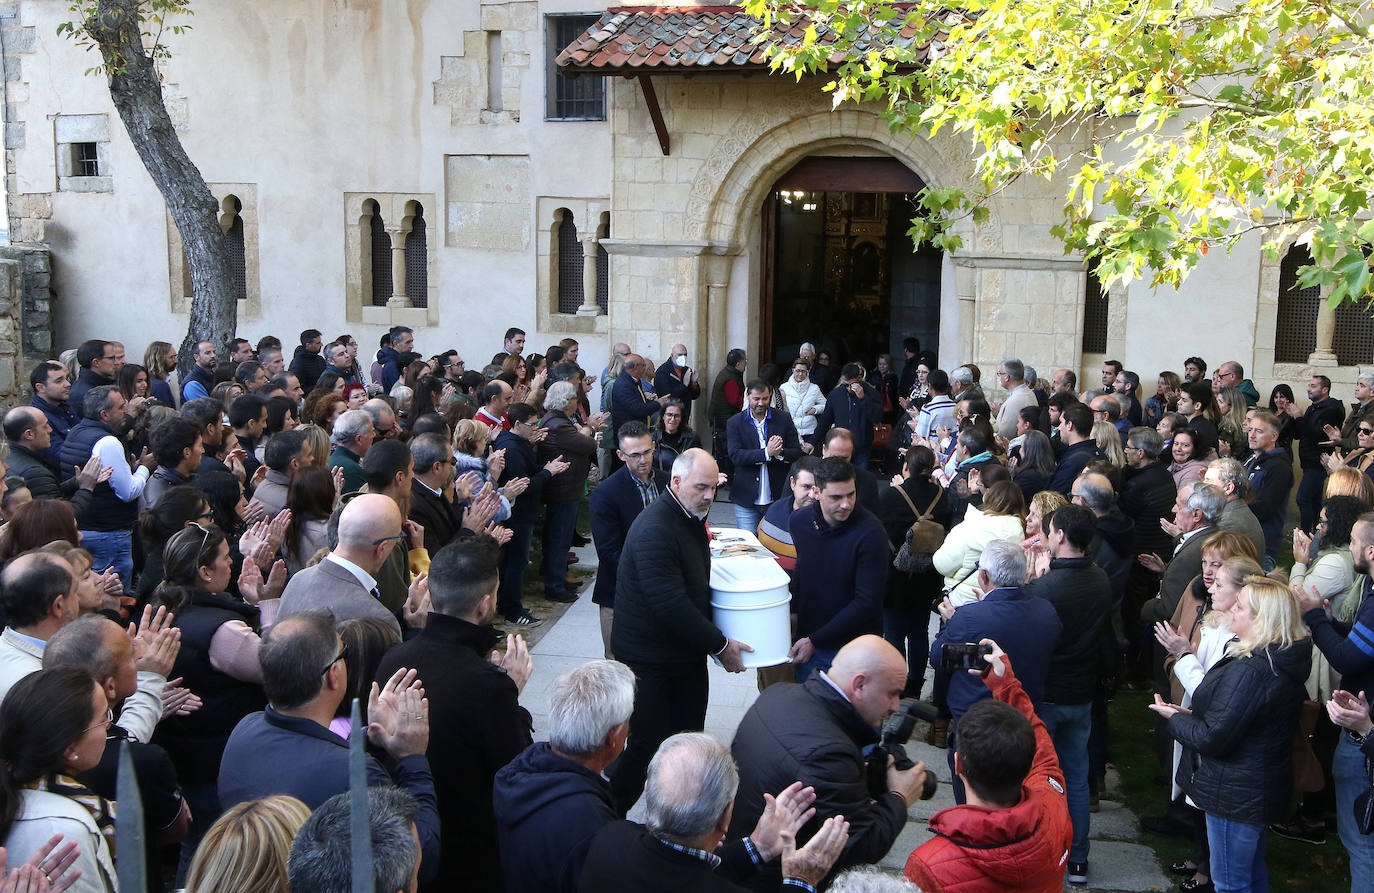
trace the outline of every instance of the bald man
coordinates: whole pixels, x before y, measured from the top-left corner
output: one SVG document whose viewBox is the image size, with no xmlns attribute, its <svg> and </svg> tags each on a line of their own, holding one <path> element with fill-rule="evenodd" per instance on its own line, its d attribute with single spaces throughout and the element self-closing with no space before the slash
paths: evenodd
<svg viewBox="0 0 1374 893">
<path fill-rule="evenodd" d="M 676 344 L 672 347 L 669 359 L 657 369 L 653 383 L 655 393 L 661 398 L 672 398 L 680 400 L 689 408 L 692 401 L 697 399 L 702 395 L 697 372 L 688 366 L 687 349 L 684 344 Z"/>
<path fill-rule="evenodd" d="M 317 565 L 303 569 L 292 576 L 282 596 L 279 617 L 327 609 L 337 620 L 375 616 L 394 628 L 398 635 L 403 631 L 400 620 L 381 603 L 375 576 L 403 536 L 403 517 L 394 499 L 381 494 L 361 494 L 350 500 L 341 512 L 338 529 L 338 546 Z"/>
<path fill-rule="evenodd" d="M 709 689 L 705 657 L 714 656 L 731 673 L 745 670 L 742 652 L 754 650 L 748 645 L 729 638 L 714 625 L 710 605 L 710 556 L 705 521 L 720 481 L 716 463 L 706 451 L 695 448 L 684 451 L 673 464 L 668 489 L 640 513 L 627 532 L 618 567 L 611 651 L 635 673 L 637 686 L 627 748 L 610 775 L 611 789 L 622 818 L 641 796 L 648 764 L 661 743 L 674 733 L 704 728 Z"/>
<path fill-rule="evenodd" d="M 850 824 L 850 838 L 832 873 L 854 865 L 878 862 L 892 846 L 906 821 L 908 808 L 918 799 L 926 769 L 922 762 L 903 772 L 889 766 L 882 790 L 870 790 L 863 749 L 880 741 L 877 729 L 899 706 L 908 668 L 899 651 L 878 635 L 863 635 L 840 647 L 828 671 L 814 673 L 804 684 L 777 684 L 762 692 L 739 725 L 731 748 L 740 772 L 739 790 L 729 836 L 748 834 L 761 815 L 765 792 L 772 792 L 800 777 L 816 787 L 815 816 L 797 835 L 798 846 L 807 841 L 827 818 L 842 814 Z M 764 869 L 755 890 L 779 882 L 776 865 Z"/>
</svg>

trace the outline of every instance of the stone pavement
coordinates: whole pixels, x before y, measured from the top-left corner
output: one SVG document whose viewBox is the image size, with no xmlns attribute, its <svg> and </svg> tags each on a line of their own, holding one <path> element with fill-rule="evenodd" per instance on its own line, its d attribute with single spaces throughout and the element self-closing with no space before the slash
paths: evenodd
<svg viewBox="0 0 1374 893">
<path fill-rule="evenodd" d="M 1171 889 L 1172 883 L 1165 877 L 1152 850 L 1138 842 L 1140 833 L 1134 814 L 1118 801 L 1103 799 L 1100 812 L 1092 816 L 1092 845 L 1088 891 L 1139 891 Z M 536 741 L 546 737 L 549 688 L 558 675 L 589 660 L 602 657 L 598 610 L 590 599 L 590 586 L 533 648 L 534 671 L 521 696 L 521 702 L 533 715 Z M 881 865 L 899 872 L 910 852 L 931 837 L 925 823 L 934 812 L 953 804 L 945 751 L 917 740 L 924 726 L 920 724 L 907 749 L 912 758 L 932 766 L 942 781 L 933 800 L 916 803 L 909 812 L 910 820 Z M 757 695 L 755 673 L 731 674 L 709 662 L 710 694 L 705 731 L 728 745 L 738 724 Z M 716 504 L 709 519 L 717 527 L 734 527 L 733 509 L 729 504 Z M 580 558 L 579 568 L 593 568 L 596 564 L 595 548 L 588 546 L 575 550 Z M 630 818 L 643 818 L 638 806 Z"/>
</svg>

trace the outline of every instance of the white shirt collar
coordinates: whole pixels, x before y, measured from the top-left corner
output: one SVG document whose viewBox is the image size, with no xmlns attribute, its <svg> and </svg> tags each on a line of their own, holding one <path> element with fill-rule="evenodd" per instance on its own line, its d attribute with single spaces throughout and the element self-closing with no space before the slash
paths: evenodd
<svg viewBox="0 0 1374 893">
<path fill-rule="evenodd" d="M 369 593 L 377 588 L 376 580 L 365 570 L 349 560 L 331 552 L 326 558 L 352 573 L 359 582 Z"/>
<path fill-rule="evenodd" d="M 845 699 L 847 703 L 852 703 L 850 699 L 845 693 L 824 671 L 820 671 L 818 674 L 820 678 L 828 684 Z"/>
</svg>

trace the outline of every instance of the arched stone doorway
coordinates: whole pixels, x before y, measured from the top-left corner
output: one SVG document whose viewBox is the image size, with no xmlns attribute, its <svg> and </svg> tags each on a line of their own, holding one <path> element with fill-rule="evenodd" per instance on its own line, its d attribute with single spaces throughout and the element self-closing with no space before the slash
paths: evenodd
<svg viewBox="0 0 1374 893">
<path fill-rule="evenodd" d="M 888 156 L 810 156 L 803 159 L 776 181 L 761 210 L 759 360 L 789 364 L 802 342 L 814 342 L 838 364 L 856 360 L 871 370 L 879 353 L 894 355 L 893 371 L 900 369 L 902 339 L 914 336 L 926 349 L 938 349 L 942 253 L 928 245 L 914 246 L 907 232 L 919 210 L 913 196 L 926 185 L 907 167 Z"/>
</svg>

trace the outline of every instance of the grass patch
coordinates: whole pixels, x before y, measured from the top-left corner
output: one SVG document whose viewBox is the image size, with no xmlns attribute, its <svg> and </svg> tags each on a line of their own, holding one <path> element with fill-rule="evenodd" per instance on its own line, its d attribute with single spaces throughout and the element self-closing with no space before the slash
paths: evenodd
<svg viewBox="0 0 1374 893">
<path fill-rule="evenodd" d="M 1167 778 L 1168 772 L 1160 768 L 1154 749 L 1154 713 L 1145 706 L 1153 700 L 1148 693 L 1120 692 L 1109 706 L 1111 737 L 1111 758 L 1119 773 L 1122 799 L 1138 816 L 1161 815 L 1168 795 L 1155 780 L 1158 775 Z M 1271 889 L 1332 891 L 1349 888 L 1349 856 L 1332 830 L 1323 845 L 1315 846 L 1288 840 L 1270 834 L 1268 838 L 1267 862 Z M 1140 841 L 1154 850 L 1163 867 L 1191 857 L 1191 838 L 1156 835 L 1142 830 Z"/>
</svg>

